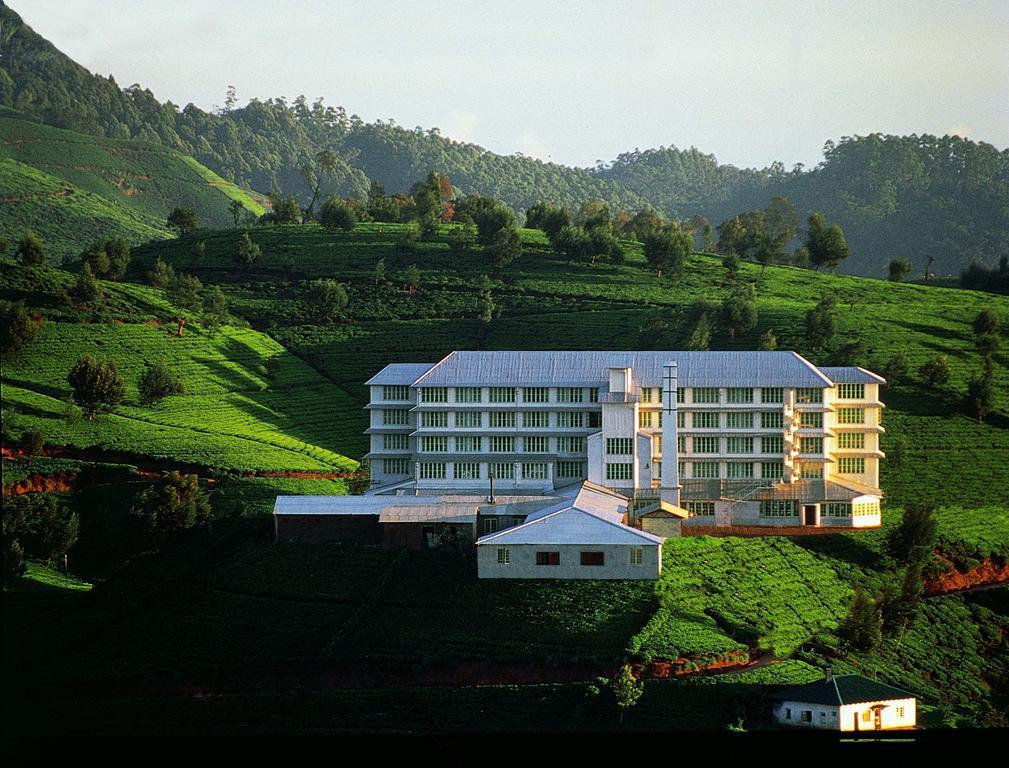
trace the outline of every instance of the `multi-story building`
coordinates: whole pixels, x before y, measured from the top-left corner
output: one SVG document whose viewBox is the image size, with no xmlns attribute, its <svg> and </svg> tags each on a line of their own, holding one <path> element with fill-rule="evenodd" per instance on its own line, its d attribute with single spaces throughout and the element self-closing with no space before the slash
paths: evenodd
<svg viewBox="0 0 1009 768">
<path fill-rule="evenodd" d="M 628 496 L 640 512 L 654 498 L 682 508 L 690 515 L 685 524 L 868 526 L 880 524 L 879 436 L 883 431 L 879 391 L 884 378 L 858 367 L 817 367 L 794 352 L 576 352 L 458 351 L 433 364 L 391 364 L 369 380 L 372 493 L 442 493 L 494 488 L 507 493 L 544 492 L 585 480 Z"/>
</svg>

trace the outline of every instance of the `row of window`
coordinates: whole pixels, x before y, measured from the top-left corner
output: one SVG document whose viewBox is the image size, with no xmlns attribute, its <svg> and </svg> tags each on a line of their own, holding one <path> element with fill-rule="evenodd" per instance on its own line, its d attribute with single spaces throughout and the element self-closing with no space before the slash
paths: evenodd
<svg viewBox="0 0 1009 768">
<path fill-rule="evenodd" d="M 708 436 L 691 436 L 692 452 L 700 454 L 747 454 L 756 453 L 755 447 L 759 445 L 759 452 L 765 454 L 779 454 L 784 452 L 784 441 L 782 436 L 767 436 L 758 438 L 734 436 L 730 437 Z M 678 451 L 686 452 L 686 436 L 680 435 L 678 439 Z M 822 438 L 820 451 L 822 454 Z"/>
<path fill-rule="evenodd" d="M 552 420 L 550 411 L 529 411 L 518 413 L 514 411 L 463 411 L 454 413 L 452 424 L 455 428 L 518 428 L 548 428 L 552 426 L 560 428 L 574 428 L 597 427 L 601 424 L 599 412 L 571 411 L 559 411 Z M 449 411 L 426 411 L 420 413 L 420 427 L 425 428 L 446 428 L 450 426 Z M 402 415 L 408 411 L 385 411 L 386 414 L 395 414 L 390 421 L 383 416 L 383 424 L 407 424 Z"/>
<path fill-rule="evenodd" d="M 462 435 L 451 438 L 445 435 L 422 435 L 418 442 L 418 451 L 422 453 L 481 453 L 487 450 L 491 453 L 550 453 L 552 445 L 556 447 L 556 453 L 586 453 L 586 438 L 579 436 L 564 436 L 554 437 L 529 435 L 518 437 L 509 435 L 475 436 Z M 405 450 L 408 435 L 383 435 L 383 445 L 386 450 Z"/>
<path fill-rule="evenodd" d="M 579 565 L 584 566 L 605 566 L 605 553 L 597 551 L 579 551 Z M 536 551 L 535 556 L 535 562 L 537 566 L 559 566 L 561 562 L 561 553 L 557 551 Z M 634 566 L 643 565 L 643 547 L 630 547 L 628 551 L 628 564 Z M 498 547 L 496 554 L 496 560 L 499 565 L 508 565 L 512 564 L 510 547 Z"/>
<path fill-rule="evenodd" d="M 513 480 L 517 478 L 528 480 L 546 480 L 548 476 L 548 462 L 518 462 L 520 474 L 516 475 L 516 462 L 487 463 L 475 462 L 420 462 L 420 479 L 449 479 L 449 472 L 454 480 L 471 480 L 488 479 L 492 474 L 495 479 L 504 480 Z M 554 465 L 554 473 L 557 478 L 571 479 L 584 478 L 586 474 L 585 462 L 575 461 L 556 461 Z M 384 459 L 382 469 L 386 475 L 413 475 L 413 462 L 408 459 Z"/>
<path fill-rule="evenodd" d="M 547 387 L 454 387 L 454 402 L 465 403 L 477 403 L 484 402 L 484 389 L 488 393 L 486 402 L 495 403 L 546 403 L 551 402 L 550 395 L 551 389 L 555 389 L 555 402 L 567 403 L 598 402 L 599 389 L 593 388 L 571 387 L 551 388 Z M 449 387 L 419 387 L 419 400 L 423 403 L 448 403 Z"/>
</svg>

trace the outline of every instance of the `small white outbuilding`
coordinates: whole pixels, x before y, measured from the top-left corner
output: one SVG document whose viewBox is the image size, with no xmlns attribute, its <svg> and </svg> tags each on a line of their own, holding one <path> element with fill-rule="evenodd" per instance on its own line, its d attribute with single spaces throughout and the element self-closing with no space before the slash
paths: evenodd
<svg viewBox="0 0 1009 768">
<path fill-rule="evenodd" d="M 823 679 L 809 684 L 788 688 L 772 695 L 774 721 L 779 724 L 799 727 L 828 729 L 848 732 L 874 730 L 908 729 L 916 727 L 916 695 L 857 674 L 833 675 L 828 668 Z"/>
</svg>

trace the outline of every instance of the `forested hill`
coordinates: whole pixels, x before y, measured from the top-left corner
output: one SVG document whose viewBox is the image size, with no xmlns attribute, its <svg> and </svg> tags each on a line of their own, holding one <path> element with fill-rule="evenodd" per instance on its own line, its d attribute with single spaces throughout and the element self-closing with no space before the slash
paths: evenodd
<svg viewBox="0 0 1009 768">
<path fill-rule="evenodd" d="M 138 84 L 122 89 L 111 76 L 92 75 L 30 29 L 0 0 L 3 58 L 0 62 L 0 104 L 55 126 L 106 137 L 152 141 L 182 151 L 239 185 L 264 192 L 275 190 L 309 196 L 299 170 L 320 149 L 335 150 L 339 163 L 326 193 L 364 195 L 371 180 L 382 182 L 390 193 L 402 191 L 433 170 L 448 175 L 459 192 L 490 194 L 521 211 L 541 199 L 573 207 L 590 198 L 604 199 L 612 209 L 635 211 L 647 205 L 679 219 L 702 213 L 714 224 L 736 213 L 766 206 L 773 195 L 788 195 L 802 216 L 815 209 L 842 225 L 852 253 L 843 270 L 882 277 L 891 258 L 907 258 L 919 274 L 933 256 L 932 272 L 956 275 L 973 260 L 994 267 L 1002 255 L 1009 255 L 1009 151 L 953 137 L 869 135 L 826 144 L 823 162 L 809 172 L 799 167 L 787 172 L 780 162 L 759 171 L 719 164 L 714 156 L 673 147 L 625 153 L 609 164 L 590 169 L 569 168 L 518 155 L 504 156 L 441 136 L 437 129 L 404 129 L 391 121 L 368 124 L 341 108 L 299 98 L 289 105 L 284 99 L 254 100 L 241 108 L 230 98 L 219 114 L 162 102 Z"/>
</svg>

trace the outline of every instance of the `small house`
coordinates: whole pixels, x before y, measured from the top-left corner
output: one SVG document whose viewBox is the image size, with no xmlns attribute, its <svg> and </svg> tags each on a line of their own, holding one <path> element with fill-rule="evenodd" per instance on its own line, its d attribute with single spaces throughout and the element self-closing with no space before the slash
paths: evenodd
<svg viewBox="0 0 1009 768">
<path fill-rule="evenodd" d="M 823 680 L 785 689 L 772 695 L 773 705 L 772 713 L 775 723 L 790 726 L 836 730 L 847 732 L 914 728 L 916 724 L 916 695 L 857 674 L 833 675 L 828 667 Z"/>
</svg>

